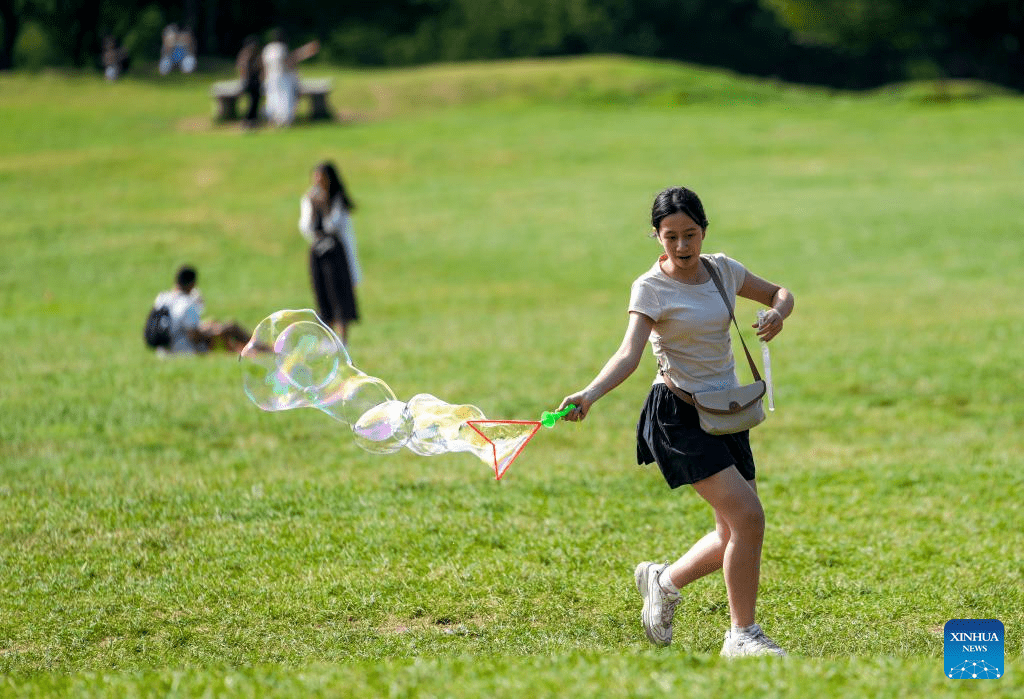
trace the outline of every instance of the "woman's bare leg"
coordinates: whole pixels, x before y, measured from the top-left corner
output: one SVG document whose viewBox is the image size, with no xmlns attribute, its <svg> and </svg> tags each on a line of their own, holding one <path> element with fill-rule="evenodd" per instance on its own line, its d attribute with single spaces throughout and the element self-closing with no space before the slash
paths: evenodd
<svg viewBox="0 0 1024 699">
<path fill-rule="evenodd" d="M 731 620 L 734 626 L 747 627 L 754 623 L 765 522 L 764 512 L 755 489 L 739 473 L 733 466 L 697 483 L 693 487 L 713 507 L 716 517 L 716 531 L 704 537 L 691 551 L 693 555 L 679 570 L 681 582 L 704 571 L 714 570 L 719 552 L 728 595 Z M 687 560 L 689 553 L 680 560 Z"/>
<path fill-rule="evenodd" d="M 725 549 L 730 537 L 730 530 L 720 515 L 716 511 L 715 516 L 716 528 L 692 546 L 690 550 L 674 563 L 669 566 L 667 570 L 670 579 L 677 588 L 681 588 L 697 580 L 722 568 Z M 756 493 L 756 480 L 746 481 Z"/>
</svg>

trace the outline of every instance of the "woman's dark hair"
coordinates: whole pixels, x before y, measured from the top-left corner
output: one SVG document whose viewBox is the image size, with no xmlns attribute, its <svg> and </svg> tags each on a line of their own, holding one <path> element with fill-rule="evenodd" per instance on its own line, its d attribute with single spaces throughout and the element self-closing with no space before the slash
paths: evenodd
<svg viewBox="0 0 1024 699">
<path fill-rule="evenodd" d="M 705 231 L 709 223 L 702 204 L 697 194 L 691 190 L 680 186 L 673 186 L 665 189 L 656 196 L 652 208 L 651 220 L 655 233 L 659 230 L 661 221 L 665 218 L 677 213 L 683 213 L 687 215 Z"/>
<path fill-rule="evenodd" d="M 318 165 L 316 169 L 324 174 L 328 181 L 328 187 L 327 198 L 328 202 L 333 203 L 336 197 L 340 197 L 343 205 L 347 211 L 354 211 L 356 207 L 355 203 L 348 194 L 340 175 L 337 169 L 331 161 L 324 161 Z"/>
</svg>

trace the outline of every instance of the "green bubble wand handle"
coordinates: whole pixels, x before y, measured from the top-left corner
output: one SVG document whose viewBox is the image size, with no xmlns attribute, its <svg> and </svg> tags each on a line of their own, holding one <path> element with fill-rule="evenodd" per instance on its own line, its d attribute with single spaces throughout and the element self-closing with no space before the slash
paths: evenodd
<svg viewBox="0 0 1024 699">
<path fill-rule="evenodd" d="M 577 407 L 573 404 L 570 404 L 562 410 L 557 412 L 552 412 L 546 411 L 542 413 L 540 420 L 544 427 L 552 428 L 559 419 L 563 417 Z"/>
</svg>

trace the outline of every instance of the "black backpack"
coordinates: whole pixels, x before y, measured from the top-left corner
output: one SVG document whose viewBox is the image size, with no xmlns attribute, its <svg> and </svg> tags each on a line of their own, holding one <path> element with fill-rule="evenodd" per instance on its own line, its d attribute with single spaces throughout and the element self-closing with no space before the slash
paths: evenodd
<svg viewBox="0 0 1024 699">
<path fill-rule="evenodd" d="M 158 307 L 154 306 L 147 317 L 144 330 L 144 338 L 147 345 L 152 348 L 168 347 L 171 343 L 171 320 L 169 307 L 166 304 Z"/>
</svg>

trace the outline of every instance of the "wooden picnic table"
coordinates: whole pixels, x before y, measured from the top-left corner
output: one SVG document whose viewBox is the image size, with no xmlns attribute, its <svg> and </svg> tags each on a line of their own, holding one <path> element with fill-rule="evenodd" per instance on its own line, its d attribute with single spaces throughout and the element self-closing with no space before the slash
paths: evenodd
<svg viewBox="0 0 1024 699">
<path fill-rule="evenodd" d="M 308 98 L 310 105 L 309 119 L 313 120 L 333 118 L 333 113 L 330 107 L 328 100 L 332 85 L 332 81 L 328 77 L 318 79 L 300 79 L 298 96 L 300 101 L 304 98 Z M 231 121 L 239 119 L 237 105 L 240 97 L 244 94 L 240 80 L 227 80 L 214 83 L 210 89 L 210 95 L 216 100 L 217 110 L 216 120 L 221 121 Z"/>
</svg>

